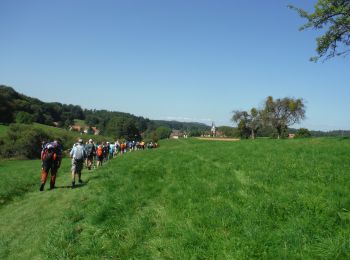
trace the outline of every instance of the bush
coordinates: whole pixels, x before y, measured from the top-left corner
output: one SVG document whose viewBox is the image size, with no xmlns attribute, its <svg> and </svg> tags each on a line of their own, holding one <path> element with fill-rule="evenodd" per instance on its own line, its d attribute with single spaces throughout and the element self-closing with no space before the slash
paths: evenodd
<svg viewBox="0 0 350 260">
<path fill-rule="evenodd" d="M 41 129 L 36 129 L 28 127 L 24 125 L 16 124 L 12 124 L 9 128 L 6 137 L 2 140 L 3 144 L 1 148 L 0 153 L 4 157 L 22 157 L 30 159 L 40 158 L 41 146 L 41 142 L 44 140 L 49 140 L 50 136 Z"/>
<path fill-rule="evenodd" d="M 107 141 L 107 138 L 103 136 L 82 136 L 76 133 L 70 132 L 61 129 L 50 127 L 52 128 L 44 128 L 39 125 L 11 124 L 9 128 L 4 137 L 0 139 L 0 157 L 8 158 L 12 157 L 32 159 L 40 159 L 41 146 L 42 142 L 46 142 L 55 140 L 59 140 L 63 147 L 64 148 L 71 148 L 78 138 L 82 137 L 86 140 L 93 137 L 95 141 L 99 143 L 103 141 Z M 114 140 L 109 139 L 110 142 Z"/>
</svg>

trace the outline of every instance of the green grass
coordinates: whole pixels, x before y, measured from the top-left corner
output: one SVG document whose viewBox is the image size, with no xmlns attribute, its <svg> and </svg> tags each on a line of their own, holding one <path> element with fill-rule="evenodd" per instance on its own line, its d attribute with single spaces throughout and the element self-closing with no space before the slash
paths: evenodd
<svg viewBox="0 0 350 260">
<path fill-rule="evenodd" d="M 65 129 L 52 126 L 45 125 L 37 123 L 35 123 L 32 125 L 36 128 L 41 129 L 45 131 L 49 131 L 51 134 L 55 135 L 60 136 L 64 135 L 73 136 L 77 138 L 81 137 L 81 136 L 86 139 L 92 138 L 97 136 L 91 135 L 81 135 L 80 133 L 72 131 L 69 131 Z"/>
<path fill-rule="evenodd" d="M 5 136 L 8 128 L 9 127 L 5 125 L 1 125 L 0 123 L 0 137 L 1 137 Z"/>
<path fill-rule="evenodd" d="M 83 120 L 75 119 L 74 122 L 75 125 L 78 125 L 82 127 L 87 127 L 87 125 L 85 121 L 86 120 Z"/>
<path fill-rule="evenodd" d="M 85 134 L 81 135 L 80 133 L 73 131 L 69 131 L 65 129 L 46 125 L 35 123 L 34 122 L 33 127 L 40 129 L 41 129 L 59 137 L 66 137 L 73 138 L 76 140 L 79 138 L 83 138 L 84 141 L 89 141 L 87 140 L 92 139 L 96 142 L 100 143 L 107 140 L 111 141 L 114 140 L 112 137 L 108 136 L 97 135 Z M 84 123 L 84 121 L 82 120 L 76 120 L 82 123 Z"/>
<path fill-rule="evenodd" d="M 40 162 L 8 161 L 0 165 L 0 188 L 4 189 L 6 201 L 0 206 L 0 259 L 8 258 L 17 259 L 39 258 L 148 259 L 201 259 L 284 258 L 288 259 L 331 258 L 345 259 L 350 257 L 350 197 L 349 192 L 350 174 L 350 139 L 310 139 L 306 140 L 264 140 L 233 142 L 200 141 L 196 140 L 171 140 L 163 142 L 159 149 L 131 153 L 113 160 L 102 168 L 92 172 L 85 172 L 86 185 L 73 190 L 62 188 L 41 193 L 37 191 L 40 177 Z M 69 160 L 65 160 L 56 184 L 63 187 L 69 184 Z M 23 168 L 28 168 L 27 172 L 23 173 Z M 19 188 L 29 185 L 28 189 Z"/>
<path fill-rule="evenodd" d="M 32 191 L 36 191 L 40 182 L 41 170 L 41 160 L 5 160 L 0 162 L 0 206 L 1 206 L 10 202 L 14 199 L 17 199 L 23 195 L 27 193 Z M 64 159 L 62 165 L 61 171 L 69 172 L 70 168 L 70 159 Z"/>
</svg>

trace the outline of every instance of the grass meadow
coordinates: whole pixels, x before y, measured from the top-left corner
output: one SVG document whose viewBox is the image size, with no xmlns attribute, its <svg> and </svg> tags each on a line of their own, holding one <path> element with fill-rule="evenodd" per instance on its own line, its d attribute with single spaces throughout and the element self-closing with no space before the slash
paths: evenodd
<svg viewBox="0 0 350 260">
<path fill-rule="evenodd" d="M 85 184 L 75 189 L 66 188 L 70 182 L 68 158 L 64 162 L 57 180 L 57 190 L 39 192 L 40 172 L 40 161 L 0 161 L 0 259 L 64 259 L 81 258 L 102 259 L 241 259 L 248 258 L 271 259 L 307 259 L 311 258 L 328 259 L 350 259 L 350 139 L 251 140 L 235 142 L 189 140 L 169 140 L 162 142 L 159 149 L 133 152 L 112 160 L 102 168 L 82 174 Z"/>
</svg>

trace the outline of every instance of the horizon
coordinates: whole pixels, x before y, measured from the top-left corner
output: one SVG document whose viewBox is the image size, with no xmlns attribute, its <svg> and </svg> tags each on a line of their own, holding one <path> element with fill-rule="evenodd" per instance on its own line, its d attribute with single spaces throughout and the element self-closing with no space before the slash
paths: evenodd
<svg viewBox="0 0 350 260">
<path fill-rule="evenodd" d="M 193 119 L 189 118 L 175 117 L 170 117 L 163 119 L 158 119 L 143 117 L 146 118 L 144 119 L 149 119 L 155 121 L 166 121 L 170 122 L 189 123 L 199 123 L 204 124 L 211 128 L 213 122 L 216 128 L 217 127 L 231 127 L 233 128 L 238 127 L 233 124 L 229 125 L 219 125 L 214 122 L 216 121 L 211 121 L 210 124 L 204 122 L 209 121 L 207 120 L 203 120 L 202 122 L 198 121 L 190 121 Z M 84 110 L 86 109 L 89 110 L 106 110 L 110 112 L 118 112 L 130 114 L 137 117 L 142 117 L 144 116 L 142 116 L 124 111 L 120 111 L 104 109 L 88 108 L 80 107 Z M 337 131 L 350 131 L 350 129 L 339 129 L 323 130 L 309 129 L 307 130 L 314 131 L 328 132 Z M 294 127 L 288 127 L 288 129 L 293 129 L 295 130 L 299 128 Z M 55 103 L 59 101 L 51 101 L 53 102 L 46 102 L 48 103 Z M 28 96 L 24 93 L 17 92 L 20 94 L 27 96 Z M 65 104 L 68 105 L 77 105 L 75 104 Z M 47 101 L 40 100 L 39 98 L 40 101 L 45 102 Z M 33 97 L 29 96 L 30 97 L 32 98 L 36 98 L 37 97 Z M 8 87 L 12 87 L 10 86 L 5 86 Z M 17 90 L 13 88 L 15 91 Z"/>
<path fill-rule="evenodd" d="M 78 105 L 83 108 L 124 112 L 154 120 L 173 120 L 181 122 L 197 122 L 209 125 L 213 122 L 218 126 L 234 126 L 230 119 L 232 110 L 246 110 L 252 107 L 260 107 L 265 98 L 270 95 L 276 98 L 290 97 L 303 98 L 306 103 L 306 120 L 290 128 L 304 127 L 315 131 L 350 130 L 350 121 L 345 119 L 350 106 L 348 99 L 350 92 L 347 76 L 350 63 L 349 58 L 335 58 L 325 62 L 313 63 L 308 59 L 315 54 L 315 37 L 320 34 L 312 30 L 299 32 L 298 28 L 306 22 L 295 12 L 287 8 L 288 3 L 311 11 L 313 3 L 299 0 L 282 1 L 278 3 L 231 1 L 216 2 L 195 0 L 191 1 L 164 2 L 159 0 L 127 2 L 119 1 L 55 1 L 49 2 L 41 0 L 26 2 L 5 0 L 0 3 L 3 14 L 0 18 L 0 32 L 4 39 L 0 44 L 0 83 L 12 87 L 19 92 L 46 102 L 55 102 Z"/>
</svg>

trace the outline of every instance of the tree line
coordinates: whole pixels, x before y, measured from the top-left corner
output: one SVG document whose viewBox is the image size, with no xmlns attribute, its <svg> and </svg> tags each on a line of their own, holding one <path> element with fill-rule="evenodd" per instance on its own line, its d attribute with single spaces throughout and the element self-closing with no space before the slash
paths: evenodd
<svg viewBox="0 0 350 260">
<path fill-rule="evenodd" d="M 70 125 L 74 123 L 74 119 L 84 119 L 84 111 L 80 106 L 63 104 L 55 102 L 51 103 L 47 103 L 43 102 L 38 99 L 26 96 L 17 92 L 11 87 L 0 85 L 0 122 L 4 124 L 16 123 L 24 123 L 29 124 L 33 122 L 49 125 L 54 125 L 54 121 L 61 127 Z"/>
<path fill-rule="evenodd" d="M 172 129 L 182 130 L 187 132 L 201 130 L 208 130 L 209 126 L 199 123 L 193 123 L 169 121 L 157 120 L 151 120 L 147 118 L 136 116 L 128 113 L 112 111 L 91 109 L 82 109 L 79 105 L 63 104 L 56 102 L 44 102 L 38 99 L 26 96 L 17 92 L 11 87 L 0 85 L 0 123 L 5 124 L 17 123 L 25 124 L 37 123 L 64 128 L 74 125 L 75 119 L 84 120 L 88 128 L 95 127 L 99 130 L 101 135 L 112 136 L 115 138 L 121 138 L 129 140 L 137 140 L 141 138 L 156 140 L 169 137 Z"/>
</svg>

